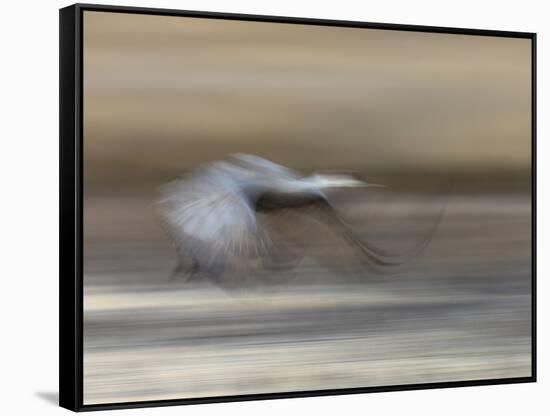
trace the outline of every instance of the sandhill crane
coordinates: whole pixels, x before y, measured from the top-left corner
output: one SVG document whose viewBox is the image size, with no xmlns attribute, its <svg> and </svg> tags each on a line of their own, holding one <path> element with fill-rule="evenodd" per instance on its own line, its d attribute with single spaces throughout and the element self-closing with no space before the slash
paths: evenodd
<svg viewBox="0 0 550 416">
<path fill-rule="evenodd" d="M 377 268 L 400 264 L 420 253 L 430 240 L 437 225 L 437 219 L 427 236 L 406 253 L 396 256 L 374 247 L 355 233 L 342 218 L 326 192 L 335 188 L 364 188 L 381 186 L 359 180 L 348 174 L 314 174 L 306 177 L 298 172 L 254 155 L 236 154 L 224 160 L 203 164 L 189 174 L 162 186 L 157 206 L 164 225 L 176 248 L 178 263 L 172 275 L 186 275 L 188 279 L 199 274 L 207 276 L 219 284 L 243 282 L 242 276 L 247 273 L 251 263 L 277 268 L 293 267 L 300 258 L 300 253 L 284 247 L 286 240 L 276 230 L 259 217 L 266 214 L 295 213 L 293 221 L 303 220 L 305 216 L 315 216 L 319 221 L 335 229 L 344 240 L 357 250 L 368 265 Z"/>
</svg>

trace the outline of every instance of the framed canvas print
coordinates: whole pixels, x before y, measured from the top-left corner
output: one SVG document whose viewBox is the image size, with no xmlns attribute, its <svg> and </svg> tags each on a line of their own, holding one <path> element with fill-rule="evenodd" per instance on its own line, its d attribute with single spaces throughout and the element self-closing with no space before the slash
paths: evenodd
<svg viewBox="0 0 550 416">
<path fill-rule="evenodd" d="M 536 381 L 535 326 L 535 33 L 525 33 L 75 4 L 60 10 L 60 404 L 73 411 L 524 382 Z"/>
</svg>

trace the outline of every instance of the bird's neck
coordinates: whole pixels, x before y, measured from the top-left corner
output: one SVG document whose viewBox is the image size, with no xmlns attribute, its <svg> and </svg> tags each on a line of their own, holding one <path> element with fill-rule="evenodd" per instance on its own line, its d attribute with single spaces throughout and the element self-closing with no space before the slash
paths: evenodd
<svg viewBox="0 0 550 416">
<path fill-rule="evenodd" d="M 317 194 L 320 192 L 320 188 L 313 177 L 304 177 L 306 178 L 299 179 L 292 181 L 287 181 L 279 183 L 277 187 L 277 191 L 281 193 L 287 193 L 291 194 L 295 193 L 312 194 Z"/>
</svg>

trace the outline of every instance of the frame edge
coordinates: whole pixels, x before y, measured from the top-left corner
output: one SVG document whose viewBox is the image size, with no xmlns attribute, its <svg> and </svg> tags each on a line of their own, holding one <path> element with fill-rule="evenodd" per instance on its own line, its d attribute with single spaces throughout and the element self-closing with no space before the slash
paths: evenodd
<svg viewBox="0 0 550 416">
<path fill-rule="evenodd" d="M 80 322 L 81 314 L 81 281 L 78 270 L 79 265 L 80 235 L 78 228 L 80 213 L 78 199 L 79 188 L 77 171 L 79 163 L 77 156 L 78 146 L 79 113 L 78 104 L 80 90 L 79 85 L 79 44 L 80 40 L 79 27 L 79 6 L 73 5 L 59 10 L 59 406 L 78 412 L 82 405 L 81 328 Z"/>
</svg>

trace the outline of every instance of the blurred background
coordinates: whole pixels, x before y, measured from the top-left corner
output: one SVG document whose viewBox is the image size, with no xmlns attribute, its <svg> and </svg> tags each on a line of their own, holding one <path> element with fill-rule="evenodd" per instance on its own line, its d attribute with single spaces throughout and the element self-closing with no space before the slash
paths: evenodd
<svg viewBox="0 0 550 416">
<path fill-rule="evenodd" d="M 530 40 L 502 38 L 92 12 L 84 12 L 84 128 L 85 326 L 84 383 L 86 404 L 112 402 L 528 376 L 530 372 L 531 254 L 531 71 Z M 416 240 L 424 224 L 443 203 L 435 190 L 454 182 L 443 220 L 429 248 L 420 258 L 387 277 L 364 271 L 332 235 L 316 234 L 311 254 L 294 270 L 281 277 L 282 285 L 235 295 L 206 284 L 194 285 L 167 281 L 176 257 L 153 209 L 159 186 L 202 163 L 222 158 L 233 152 L 253 153 L 306 173 L 318 170 L 353 170 L 369 181 L 387 184 L 389 189 L 349 200 L 345 208 L 355 217 L 357 230 L 385 247 L 400 248 Z M 318 260 L 328 252 L 334 260 L 329 263 Z"/>
</svg>

